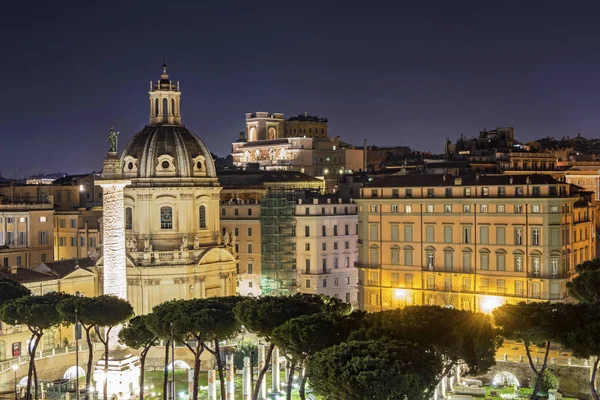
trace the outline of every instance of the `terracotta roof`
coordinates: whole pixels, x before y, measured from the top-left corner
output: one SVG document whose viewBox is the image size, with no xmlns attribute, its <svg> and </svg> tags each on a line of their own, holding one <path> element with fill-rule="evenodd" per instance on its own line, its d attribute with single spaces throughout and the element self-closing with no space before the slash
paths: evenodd
<svg viewBox="0 0 600 400">
<path fill-rule="evenodd" d="M 47 273 L 40 272 L 35 270 L 22 267 L 16 267 L 16 273 L 12 273 L 12 268 L 4 268 L 0 269 L 0 276 L 7 278 L 20 283 L 28 283 L 48 281 L 57 279 L 57 277 L 51 274 Z"/>
<path fill-rule="evenodd" d="M 84 258 L 82 259 L 73 259 L 56 261 L 43 263 L 35 267 L 34 270 L 43 273 L 51 274 L 57 278 L 62 278 L 68 275 L 74 271 L 79 268 L 86 269 L 95 265 L 94 261 L 88 258 Z"/>
</svg>

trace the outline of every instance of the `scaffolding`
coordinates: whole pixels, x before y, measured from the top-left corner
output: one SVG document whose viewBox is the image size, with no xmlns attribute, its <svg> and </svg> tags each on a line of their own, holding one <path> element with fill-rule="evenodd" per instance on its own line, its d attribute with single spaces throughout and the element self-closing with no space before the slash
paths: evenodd
<svg viewBox="0 0 600 400">
<path fill-rule="evenodd" d="M 296 279 L 295 222 L 294 214 L 295 210 L 295 194 L 291 191 L 276 190 L 268 192 L 261 201 L 260 215 L 261 233 L 261 290 L 263 295 L 286 295 L 296 293 Z"/>
</svg>

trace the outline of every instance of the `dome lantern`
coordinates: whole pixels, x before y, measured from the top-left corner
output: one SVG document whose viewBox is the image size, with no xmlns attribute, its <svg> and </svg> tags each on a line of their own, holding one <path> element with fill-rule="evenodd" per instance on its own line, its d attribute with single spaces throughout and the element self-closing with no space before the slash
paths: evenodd
<svg viewBox="0 0 600 400">
<path fill-rule="evenodd" d="M 166 61 L 162 67 L 162 73 L 159 80 L 154 84 L 150 81 L 150 89 L 149 93 L 150 105 L 150 125 L 168 124 L 173 125 L 181 125 L 180 102 L 181 93 L 179 89 L 179 82 L 174 83 L 170 80 L 167 71 Z"/>
</svg>

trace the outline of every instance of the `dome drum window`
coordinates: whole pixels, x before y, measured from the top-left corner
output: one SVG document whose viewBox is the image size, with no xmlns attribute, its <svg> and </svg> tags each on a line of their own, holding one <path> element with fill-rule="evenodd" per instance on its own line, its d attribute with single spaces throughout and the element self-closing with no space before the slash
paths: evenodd
<svg viewBox="0 0 600 400">
<path fill-rule="evenodd" d="M 127 174 L 131 173 L 132 174 L 136 174 L 138 171 L 138 159 L 131 156 L 126 156 L 123 161 L 123 172 Z"/>
<path fill-rule="evenodd" d="M 158 157 L 158 163 L 157 161 L 156 171 L 158 175 L 173 175 L 176 171 L 175 162 L 174 157 L 166 154 Z"/>
<path fill-rule="evenodd" d="M 204 156 L 200 155 L 192 159 L 193 167 L 193 175 L 196 176 L 206 176 L 207 174 L 206 163 L 206 159 Z"/>
</svg>

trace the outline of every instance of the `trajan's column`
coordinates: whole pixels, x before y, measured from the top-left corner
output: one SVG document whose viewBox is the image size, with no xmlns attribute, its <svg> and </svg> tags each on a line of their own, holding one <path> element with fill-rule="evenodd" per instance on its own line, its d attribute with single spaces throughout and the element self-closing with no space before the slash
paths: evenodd
<svg viewBox="0 0 600 400">
<path fill-rule="evenodd" d="M 118 133 L 112 127 L 107 140 L 110 145 L 110 149 L 104 162 L 102 178 L 96 182 L 103 190 L 103 253 L 103 293 L 127 300 L 126 252 L 125 239 L 124 206 L 124 188 L 132 182 L 122 179 L 120 161 L 117 155 L 117 139 Z M 110 352 L 107 373 L 105 373 L 104 360 L 99 360 L 94 373 L 94 378 L 99 395 L 103 394 L 105 382 L 109 396 L 116 395 L 120 398 L 128 398 L 139 390 L 139 377 L 140 371 L 138 357 L 127 353 L 119 344 L 118 334 L 120 330 L 120 325 L 112 329 L 109 336 L 109 348 Z"/>
</svg>

